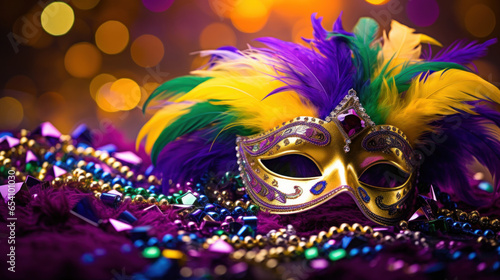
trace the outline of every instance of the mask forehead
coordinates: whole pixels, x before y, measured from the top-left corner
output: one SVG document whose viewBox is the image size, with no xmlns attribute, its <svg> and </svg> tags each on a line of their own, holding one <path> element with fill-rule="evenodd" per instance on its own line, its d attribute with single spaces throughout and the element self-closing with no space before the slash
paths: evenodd
<svg viewBox="0 0 500 280">
<path fill-rule="evenodd" d="M 409 174 L 413 172 L 408 156 L 410 147 L 402 134 L 379 126 L 375 126 L 366 115 L 355 96 L 348 95 L 342 105 L 325 120 L 309 117 L 298 117 L 263 134 L 238 138 L 237 147 L 238 162 L 249 195 L 260 207 L 272 213 L 287 214 L 305 211 L 323 203 L 342 192 L 347 192 L 353 197 L 360 208 L 367 217 L 379 223 L 388 224 L 399 221 L 404 214 L 399 204 L 408 199 L 414 184 L 412 175 L 401 185 L 394 188 L 382 188 L 361 182 L 359 178 L 368 169 L 378 164 L 389 164 Z M 279 158 L 288 155 L 298 155 L 309 158 L 318 168 L 322 175 L 311 177 L 291 177 L 271 171 L 263 162 L 267 160 Z"/>
</svg>

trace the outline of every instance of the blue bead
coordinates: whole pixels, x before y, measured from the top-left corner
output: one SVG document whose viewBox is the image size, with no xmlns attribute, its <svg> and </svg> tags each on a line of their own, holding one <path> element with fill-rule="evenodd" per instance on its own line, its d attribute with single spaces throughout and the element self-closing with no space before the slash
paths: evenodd
<svg viewBox="0 0 500 280">
<path fill-rule="evenodd" d="M 362 252 L 363 255 L 366 255 L 370 253 L 372 249 L 368 246 L 364 246 L 366 247 L 363 247 Z"/>
<path fill-rule="evenodd" d="M 127 185 L 127 180 L 124 178 L 120 178 L 120 181 L 119 181 L 123 186 Z"/>
<path fill-rule="evenodd" d="M 462 225 L 462 229 L 468 231 L 466 230 L 471 230 L 472 228 L 472 226 L 468 223 L 463 223 Z"/>
<path fill-rule="evenodd" d="M 132 224 L 136 222 L 137 220 L 137 219 L 132 213 L 127 210 L 124 210 L 118 217 L 118 219 L 125 222 L 129 224 Z"/>
<path fill-rule="evenodd" d="M 254 236 L 254 232 L 252 228 L 250 226 L 246 225 L 244 225 L 238 230 L 237 235 L 241 237 L 250 236 Z"/>
<path fill-rule="evenodd" d="M 156 193 L 157 191 L 156 186 L 152 185 L 148 188 L 148 191 L 152 193 Z"/>
<path fill-rule="evenodd" d="M 136 248 L 143 248 L 145 246 L 145 242 L 143 240 L 139 239 L 137 240 L 133 242 L 135 243 L 133 243 Z"/>
<path fill-rule="evenodd" d="M 208 215 L 214 219 L 214 220 L 218 221 L 220 219 L 220 215 L 218 213 L 214 212 L 207 212 L 207 216 Z"/>
<path fill-rule="evenodd" d="M 237 217 L 242 215 L 246 212 L 245 211 L 241 206 L 236 206 L 238 207 L 235 207 L 232 213 L 232 215 Z"/>
<path fill-rule="evenodd" d="M 94 258 L 92 254 L 88 253 L 86 253 L 82 255 L 81 260 L 82 262 L 86 264 L 90 264 L 90 263 L 94 262 Z"/>
<path fill-rule="evenodd" d="M 100 200 L 105 204 L 112 207 L 116 208 L 119 204 L 121 202 L 121 198 L 120 196 L 116 194 L 106 193 L 103 192 L 100 197 Z"/>
<path fill-rule="evenodd" d="M 383 249 L 383 245 L 379 244 L 378 243 L 375 247 L 375 251 L 379 252 L 380 251 Z"/>
<path fill-rule="evenodd" d="M 452 202 L 452 204 L 451 202 L 448 208 L 450 209 L 448 210 L 453 210 L 457 209 L 458 206 L 456 202 Z"/>
<path fill-rule="evenodd" d="M 222 209 L 220 212 L 220 216 L 224 218 L 230 215 L 230 214 L 229 210 L 225 209 Z"/>
<path fill-rule="evenodd" d="M 477 235 L 482 235 L 483 233 L 483 231 L 479 229 L 475 229 L 477 230 L 474 230 L 474 234 Z"/>
<path fill-rule="evenodd" d="M 63 162 L 61 161 L 56 161 L 54 165 L 59 166 L 57 167 L 62 167 L 63 166 Z"/>
<path fill-rule="evenodd" d="M 496 261 L 492 266 L 492 270 L 495 271 L 499 270 L 500 268 L 500 261 Z"/>
<path fill-rule="evenodd" d="M 459 259 L 462 255 L 463 254 L 459 251 L 457 251 L 452 254 L 452 259 L 455 260 Z"/>
<path fill-rule="evenodd" d="M 257 228 L 257 224 L 258 220 L 256 216 L 245 216 L 247 217 L 243 217 L 243 223 L 250 226 L 255 230 Z"/>
<path fill-rule="evenodd" d="M 198 202 L 201 206 L 205 206 L 209 201 L 208 197 L 204 195 L 200 195 L 198 198 Z"/>
<path fill-rule="evenodd" d="M 196 234 L 192 233 L 190 234 L 189 235 L 190 239 L 193 240 L 197 240 L 198 238 L 198 236 Z"/>
<path fill-rule="evenodd" d="M 155 166 L 151 165 L 145 170 L 145 176 L 150 176 L 152 173 L 154 169 L 154 167 Z"/>
<path fill-rule="evenodd" d="M 477 253 L 473 252 L 472 252 L 468 255 L 468 258 L 469 260 L 473 260 L 477 258 Z"/>
<path fill-rule="evenodd" d="M 207 212 L 215 212 L 216 208 L 213 204 L 207 204 L 206 206 L 205 204 L 204 211 Z"/>
<path fill-rule="evenodd" d="M 166 258 L 161 257 L 157 261 L 152 264 L 148 266 L 144 273 L 145 273 L 145 276 L 139 277 L 136 276 L 140 274 L 134 274 L 133 277 L 134 280 L 159 279 L 169 279 L 168 274 L 169 271 L 172 267 L 172 261 Z"/>
<path fill-rule="evenodd" d="M 444 220 L 445 218 L 445 216 L 441 216 L 443 215 L 440 216 L 439 215 L 437 219 L 440 220 Z"/>
<path fill-rule="evenodd" d="M 74 158 L 68 158 L 66 161 L 66 166 L 68 166 L 70 168 L 74 167 L 74 166 L 76 162 Z"/>
<path fill-rule="evenodd" d="M 127 181 L 126 184 L 128 186 L 132 186 L 133 188 L 133 182 L 129 181 Z"/>
<path fill-rule="evenodd" d="M 45 161 L 51 162 L 55 160 L 55 155 L 54 153 L 49 151 L 50 152 L 46 152 L 44 156 Z"/>
<path fill-rule="evenodd" d="M 112 177 L 110 173 L 108 172 L 103 172 L 101 176 L 101 177 L 104 181 L 108 181 L 111 180 Z"/>
<path fill-rule="evenodd" d="M 120 249 L 121 252 L 124 253 L 128 253 L 132 251 L 132 246 L 131 248 L 130 244 L 123 244 Z"/>
<path fill-rule="evenodd" d="M 488 229 L 486 230 L 485 230 L 483 235 L 487 238 L 492 238 L 495 234 L 492 230 Z"/>
<path fill-rule="evenodd" d="M 115 177 L 111 182 L 112 185 L 116 184 L 120 182 L 120 178 L 119 177 Z"/>
<path fill-rule="evenodd" d="M 358 248 L 354 248 L 350 250 L 349 255 L 350 257 L 354 257 L 359 253 L 359 249 Z"/>
<path fill-rule="evenodd" d="M 85 167 L 84 169 L 89 172 L 92 172 L 95 168 L 95 163 L 93 162 L 89 162 Z"/>
<path fill-rule="evenodd" d="M 165 234 L 163 238 L 162 239 L 162 243 L 163 243 L 165 247 L 170 248 L 174 248 L 177 241 L 171 234 Z"/>
<path fill-rule="evenodd" d="M 461 229 L 461 225 L 460 222 L 454 222 L 452 225 L 453 229 L 457 231 L 459 231 Z"/>
<path fill-rule="evenodd" d="M 445 221 L 448 225 L 452 225 L 454 222 L 454 220 L 450 217 L 449 217 L 445 219 Z"/>
<path fill-rule="evenodd" d="M 156 246 L 159 242 L 159 240 L 155 237 L 151 237 L 147 242 L 148 247 L 152 246 Z"/>
<path fill-rule="evenodd" d="M 95 168 L 93 173 L 96 178 L 100 179 L 104 172 L 104 170 L 102 168 L 98 167 L 96 168 Z"/>
</svg>

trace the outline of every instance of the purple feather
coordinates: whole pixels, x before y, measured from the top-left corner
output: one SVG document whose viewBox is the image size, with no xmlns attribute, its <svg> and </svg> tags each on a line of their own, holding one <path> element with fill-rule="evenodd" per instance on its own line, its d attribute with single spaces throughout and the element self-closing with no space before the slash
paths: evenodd
<svg viewBox="0 0 500 280">
<path fill-rule="evenodd" d="M 321 25 L 321 18 L 316 19 L 313 14 L 312 20 L 314 31 L 314 39 L 309 41 L 314 48 L 307 48 L 298 44 L 283 41 L 273 38 L 262 38 L 258 40 L 268 46 L 272 50 L 262 49 L 260 50 L 276 58 L 281 62 L 274 66 L 279 76 L 275 77 L 287 85 L 286 86 L 276 89 L 267 96 L 289 90 L 295 91 L 302 96 L 304 102 L 310 102 L 318 111 L 319 117 L 324 118 L 330 113 L 346 94 L 349 89 L 353 87 L 353 77 L 354 68 L 352 63 L 351 52 L 347 45 L 342 38 L 333 38 L 327 39 L 328 33 Z M 341 22 L 338 21 L 335 28 L 341 32 Z"/>
<path fill-rule="evenodd" d="M 212 141 L 207 138 L 206 131 L 197 131 L 186 135 L 166 145 L 160 154 L 155 169 L 162 173 L 163 182 L 162 189 L 162 193 L 168 193 L 170 179 L 174 183 L 180 183 L 189 181 L 194 176 L 201 176 L 210 171 L 221 172 L 232 171 L 237 170 L 235 146 L 234 140 L 230 140 L 216 139 L 212 146 Z"/>
<path fill-rule="evenodd" d="M 449 116 L 435 124 L 443 134 L 436 137 L 428 137 L 439 140 L 424 144 L 416 149 L 423 152 L 425 160 L 421 168 L 421 174 L 423 178 L 438 186 L 441 190 L 453 193 L 461 200 L 476 206 L 486 206 L 494 200 L 491 194 L 471 188 L 470 182 L 470 175 L 467 169 L 467 164 L 472 163 L 475 158 L 490 171 L 494 178 L 500 178 L 500 154 L 496 151 L 500 151 L 500 142 L 485 124 L 489 124 L 495 127 L 500 126 L 500 112 L 477 102 L 473 104 L 478 115 L 473 115 L 465 113 Z M 497 181 L 494 190 L 493 197 L 497 197 L 500 190 L 500 181 Z"/>
<path fill-rule="evenodd" d="M 471 42 L 467 44 L 463 41 L 457 41 L 445 49 L 440 51 L 433 58 L 430 48 L 428 52 L 422 55 L 425 60 L 432 61 L 450 62 L 457 63 L 463 65 L 469 64 L 473 61 L 486 55 L 488 47 L 496 43 L 497 39 L 495 38 L 479 44 L 475 41 Z"/>
</svg>

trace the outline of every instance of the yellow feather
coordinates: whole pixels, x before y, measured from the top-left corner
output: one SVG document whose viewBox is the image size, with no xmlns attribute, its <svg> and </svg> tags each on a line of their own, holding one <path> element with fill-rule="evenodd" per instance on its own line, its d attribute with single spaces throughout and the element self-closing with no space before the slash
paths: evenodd
<svg viewBox="0 0 500 280">
<path fill-rule="evenodd" d="M 311 104 L 304 104 L 297 93 L 290 91 L 282 92 L 265 98 L 269 93 L 285 84 L 269 75 L 276 75 L 272 62 L 258 54 L 249 52 L 241 59 L 226 61 L 214 66 L 208 70 L 193 71 L 192 74 L 203 76 L 209 76 L 213 78 L 199 85 L 189 92 L 172 101 L 176 102 L 191 101 L 220 100 L 210 102 L 216 105 L 228 105 L 232 107 L 232 113 L 242 117 L 234 124 L 261 130 L 268 130 L 282 123 L 290 120 L 298 116 L 318 116 L 316 111 Z"/>
<path fill-rule="evenodd" d="M 391 31 L 387 34 L 384 30 L 383 37 L 383 46 L 379 54 L 379 60 L 381 63 L 379 66 L 375 76 L 379 75 L 382 68 L 390 61 L 389 67 L 387 69 L 389 70 L 394 68 L 392 74 L 394 75 L 400 72 L 401 64 L 408 62 L 415 62 L 420 60 L 421 48 L 420 43 L 429 43 L 435 45 L 442 46 L 439 42 L 427 35 L 415 33 L 415 30 L 399 23 L 399 22 L 393 20 L 391 23 Z"/>
<path fill-rule="evenodd" d="M 171 124 L 180 117 L 185 114 L 189 112 L 187 109 L 194 104 L 186 102 L 184 103 L 171 104 L 164 107 L 155 113 L 151 119 L 142 127 L 137 137 L 136 144 L 136 150 L 138 150 L 141 142 L 147 136 L 145 146 L 145 150 L 148 154 L 152 152 L 151 151 L 155 142 L 165 128 Z"/>
<path fill-rule="evenodd" d="M 500 90 L 474 73 L 454 69 L 444 71 L 435 72 L 429 75 L 424 80 L 422 74 L 415 78 L 406 93 L 400 98 L 397 97 L 398 93 L 391 87 L 384 88 L 381 93 L 380 100 L 380 108 L 391 108 L 386 119 L 386 123 L 397 127 L 404 131 L 409 139 L 410 143 L 414 143 L 423 133 L 432 131 L 432 127 L 423 124 L 427 124 L 440 119 L 444 116 L 455 114 L 460 110 L 469 113 L 473 113 L 471 105 L 466 104 L 466 102 L 481 100 L 490 100 L 496 103 L 500 103 Z"/>
</svg>

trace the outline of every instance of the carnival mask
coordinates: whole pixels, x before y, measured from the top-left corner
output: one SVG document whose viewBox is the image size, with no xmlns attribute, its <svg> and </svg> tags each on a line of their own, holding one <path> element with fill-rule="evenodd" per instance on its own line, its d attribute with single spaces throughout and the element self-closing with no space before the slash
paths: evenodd
<svg viewBox="0 0 500 280">
<path fill-rule="evenodd" d="M 412 164 L 412 149 L 403 133 L 396 127 L 385 125 L 377 126 L 372 122 L 359 102 L 354 90 L 350 90 L 344 99 L 330 115 L 324 120 L 312 117 L 297 117 L 265 133 L 248 137 L 239 137 L 237 141 L 237 155 L 241 173 L 249 195 L 263 210 L 278 214 L 289 214 L 305 211 L 324 203 L 342 192 L 346 192 L 354 198 L 361 211 L 370 219 L 381 224 L 393 224 L 406 218 L 413 203 L 415 184 L 415 169 Z"/>
</svg>

